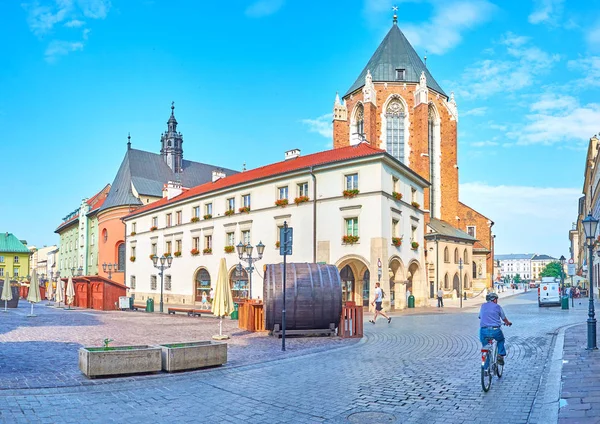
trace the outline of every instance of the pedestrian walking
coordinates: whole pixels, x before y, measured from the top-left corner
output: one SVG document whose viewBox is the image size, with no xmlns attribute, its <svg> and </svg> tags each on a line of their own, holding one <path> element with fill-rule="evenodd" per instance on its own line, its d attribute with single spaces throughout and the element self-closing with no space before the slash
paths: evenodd
<svg viewBox="0 0 600 424">
<path fill-rule="evenodd" d="M 374 325 L 376 320 L 379 314 L 380 315 L 386 318 L 389 324 L 391 321 L 391 317 L 389 317 L 383 312 L 382 307 L 382 302 L 384 295 L 384 293 L 380 286 L 380 282 L 375 282 L 375 291 L 374 298 L 372 303 L 375 307 L 375 314 L 373 320 L 368 320 Z"/>
<path fill-rule="evenodd" d="M 443 295 L 444 293 L 442 289 L 440 287 L 437 293 L 438 307 L 438 308 L 442 307 L 443 309 Z"/>
</svg>

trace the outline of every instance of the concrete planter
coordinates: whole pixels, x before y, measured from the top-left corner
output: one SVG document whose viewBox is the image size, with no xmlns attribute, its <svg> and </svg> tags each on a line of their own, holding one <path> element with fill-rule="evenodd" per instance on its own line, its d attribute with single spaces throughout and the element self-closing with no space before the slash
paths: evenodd
<svg viewBox="0 0 600 424">
<path fill-rule="evenodd" d="M 161 371 L 161 347 L 153 346 L 141 345 L 143 346 L 136 346 L 110 347 L 107 349 L 100 347 L 85 347 L 79 349 L 79 367 L 83 374 L 90 378 L 105 376 L 112 376 L 154 372 Z"/>
<path fill-rule="evenodd" d="M 227 361 L 227 343 L 211 341 L 199 341 L 197 342 L 178 343 L 159 345 L 162 350 L 162 369 L 169 372 L 224 365 Z"/>
</svg>

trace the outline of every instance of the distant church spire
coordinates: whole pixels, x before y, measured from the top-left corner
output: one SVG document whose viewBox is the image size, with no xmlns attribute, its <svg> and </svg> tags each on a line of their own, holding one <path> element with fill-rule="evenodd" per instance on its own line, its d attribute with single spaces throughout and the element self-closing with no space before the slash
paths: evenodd
<svg viewBox="0 0 600 424">
<path fill-rule="evenodd" d="M 397 6 L 393 6 L 392 9 L 394 13 L 393 18 L 393 24 L 396 25 L 397 23 L 397 14 L 398 8 Z"/>
<path fill-rule="evenodd" d="M 131 140 L 130 142 L 131 138 L 130 133 L 128 133 L 128 139 L 127 146 L 127 150 L 130 150 L 131 148 Z"/>
<path fill-rule="evenodd" d="M 160 153 L 164 160 L 174 173 L 179 173 L 183 171 L 183 151 L 182 147 L 183 139 L 181 132 L 177 132 L 177 124 L 178 124 L 174 115 L 174 102 L 171 103 L 171 114 L 167 123 L 168 127 L 166 132 L 161 135 L 161 149 Z"/>
</svg>

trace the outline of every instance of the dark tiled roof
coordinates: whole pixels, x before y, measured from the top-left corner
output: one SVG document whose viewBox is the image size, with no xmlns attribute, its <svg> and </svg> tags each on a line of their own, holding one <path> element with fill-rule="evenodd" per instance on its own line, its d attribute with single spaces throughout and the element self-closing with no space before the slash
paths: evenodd
<svg viewBox="0 0 600 424">
<path fill-rule="evenodd" d="M 531 259 L 534 255 L 535 254 L 498 254 L 500 255 L 495 255 L 495 260 L 527 260 Z"/>
<path fill-rule="evenodd" d="M 386 151 L 373 147 L 365 142 L 357 145 L 324 151 L 268 165 L 232 175 L 221 179 L 194 187 L 171 199 L 163 198 L 155 202 L 138 209 L 126 217 L 130 217 L 171 203 L 175 203 L 195 196 L 253 181 L 302 169 L 306 169 L 315 166 L 375 155 L 387 155 Z M 423 179 L 403 165 L 401 165 L 409 172 L 421 181 L 423 185 L 428 185 L 427 181 Z"/>
<path fill-rule="evenodd" d="M 397 82 L 395 74 L 395 69 L 405 69 L 405 78 L 402 82 L 409 82 L 416 83 L 420 81 L 421 72 L 425 72 L 428 87 L 447 97 L 445 93 L 429 72 L 425 65 L 397 25 L 394 24 L 357 79 L 348 91 L 344 97 L 348 95 L 364 85 L 367 71 L 371 72 L 373 82 Z"/>
<path fill-rule="evenodd" d="M 540 255 L 536 255 L 531 258 L 533 260 L 558 260 L 548 255 L 542 254 Z"/>
<path fill-rule="evenodd" d="M 433 231 L 433 233 L 427 233 L 426 236 L 427 239 L 431 239 L 434 234 L 438 234 L 438 235 L 472 242 L 476 242 L 478 240 L 466 233 L 452 226 L 448 223 L 442 220 L 432 218 L 428 225 Z"/>
<path fill-rule="evenodd" d="M 132 183 L 138 194 L 156 197 L 162 197 L 163 186 L 169 181 L 180 181 L 184 187 L 193 187 L 211 181 L 213 170 L 221 170 L 227 175 L 237 174 L 237 171 L 187 160 L 183 160 L 183 171 L 175 174 L 159 154 L 135 149 L 128 149 L 115 178 L 108 196 L 100 210 L 104 210 L 113 207 L 131 205 L 142 205 L 139 199 L 132 192 Z"/>
<path fill-rule="evenodd" d="M 4 233 L 0 233 L 0 252 L 5 253 L 30 253 L 29 249 L 15 236 L 11 233 L 6 232 Z"/>
</svg>

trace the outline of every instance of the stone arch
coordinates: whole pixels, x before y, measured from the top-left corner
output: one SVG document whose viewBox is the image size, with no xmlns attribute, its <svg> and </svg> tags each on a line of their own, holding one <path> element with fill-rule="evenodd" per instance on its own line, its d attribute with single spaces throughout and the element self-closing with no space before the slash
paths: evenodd
<svg viewBox="0 0 600 424">
<path fill-rule="evenodd" d="M 449 276 L 447 272 L 446 271 L 444 278 L 444 290 L 449 290 L 450 288 L 449 280 Z"/>
<path fill-rule="evenodd" d="M 468 274 L 468 272 L 465 272 L 463 279 L 463 287 L 466 289 L 470 289 L 471 287 L 470 280 Z"/>
<path fill-rule="evenodd" d="M 390 309 L 395 309 L 401 306 L 396 304 L 397 294 L 401 292 L 400 287 L 401 289 L 400 283 L 405 283 L 406 279 L 406 274 L 405 267 L 402 260 L 399 256 L 395 255 L 390 258 L 388 268 L 389 287 L 390 297 Z"/>
<path fill-rule="evenodd" d="M 387 119 L 388 109 L 392 103 L 396 101 L 400 102 L 404 113 L 404 119 L 400 121 L 403 125 L 404 136 L 403 138 L 404 164 L 410 167 L 410 124 L 409 113 L 410 109 L 405 99 L 396 93 L 389 95 L 385 102 L 383 103 L 380 116 L 381 120 L 380 137 L 380 148 L 389 152 L 387 141 Z M 402 162 L 399 157 L 395 159 Z"/>
<path fill-rule="evenodd" d="M 242 267 L 238 270 L 238 266 L 234 266 L 229 269 L 228 274 L 228 279 L 234 301 L 238 303 L 245 300 L 249 299 L 249 277 L 247 271 Z"/>
<path fill-rule="evenodd" d="M 440 126 L 441 122 L 439 112 L 433 102 L 428 103 L 428 141 L 429 167 L 429 178 L 431 185 L 429 188 L 430 205 L 429 207 L 433 218 L 441 218 L 441 133 Z"/>
<path fill-rule="evenodd" d="M 337 261 L 336 266 L 338 269 L 342 281 L 343 301 L 353 301 L 359 304 L 364 304 L 363 293 L 363 280 L 365 273 L 369 268 L 369 262 L 361 256 L 352 254 L 353 255 L 347 255 Z"/>
<path fill-rule="evenodd" d="M 422 272 L 420 263 L 416 260 L 411 260 L 408 265 L 408 269 L 406 274 L 407 280 L 407 290 L 411 290 L 412 294 L 416 288 L 416 283 L 421 282 L 421 276 Z"/>
<path fill-rule="evenodd" d="M 212 279 L 210 273 L 206 267 L 202 266 L 196 269 L 194 273 L 193 281 L 194 289 L 193 288 L 195 302 L 202 302 L 202 294 L 205 293 L 207 297 L 208 301 L 212 301 L 210 294 L 212 287 Z"/>
<path fill-rule="evenodd" d="M 447 246 L 446 246 L 444 250 L 444 262 L 446 262 L 446 263 L 450 262 L 449 255 L 449 250 Z"/>
<path fill-rule="evenodd" d="M 456 292 L 457 296 L 460 292 L 460 278 L 458 273 L 455 273 L 453 278 L 452 285 L 452 289 Z"/>
<path fill-rule="evenodd" d="M 459 263 L 459 253 L 458 248 L 455 248 L 454 255 L 454 263 Z"/>
<path fill-rule="evenodd" d="M 351 114 L 350 124 L 350 145 L 354 145 L 358 144 L 363 140 L 364 136 L 364 105 L 360 100 L 354 107 Z"/>
</svg>

